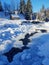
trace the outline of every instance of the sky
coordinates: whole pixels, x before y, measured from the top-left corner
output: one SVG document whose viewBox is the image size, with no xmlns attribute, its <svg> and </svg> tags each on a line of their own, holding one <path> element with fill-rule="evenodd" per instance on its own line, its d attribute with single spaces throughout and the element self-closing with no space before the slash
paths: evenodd
<svg viewBox="0 0 49 65">
<path fill-rule="evenodd" d="M 45 8 L 49 8 L 49 0 L 31 0 L 33 8 L 33 11 L 37 12 L 38 11 L 42 8 L 42 7 L 44 4 Z"/>
<path fill-rule="evenodd" d="M 45 7 L 45 8 L 49 8 L 49 0 L 31 0 L 32 6 L 33 11 L 36 12 L 40 11 L 40 10 L 42 7 L 43 4 Z M 18 5 L 15 3 L 19 3 L 20 1 L 21 0 L 0 0 L 1 1 L 2 1 L 2 4 L 5 2 L 9 3 L 14 2 L 14 4 Z M 26 1 L 28 0 L 24 0 Z"/>
</svg>

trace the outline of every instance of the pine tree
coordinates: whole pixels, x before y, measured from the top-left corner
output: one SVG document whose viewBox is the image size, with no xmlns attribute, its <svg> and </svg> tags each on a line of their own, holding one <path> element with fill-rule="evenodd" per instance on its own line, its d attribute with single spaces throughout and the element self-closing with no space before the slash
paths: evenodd
<svg viewBox="0 0 49 65">
<path fill-rule="evenodd" d="M 32 8 L 31 1 L 29 0 L 27 1 L 26 10 L 26 15 L 25 15 L 27 20 L 28 20 L 32 19 L 31 15 L 32 17 Z"/>
<path fill-rule="evenodd" d="M 43 4 L 42 7 L 40 11 L 43 12 L 45 11 L 45 8 Z"/>
<path fill-rule="evenodd" d="M 40 12 L 41 12 L 41 20 L 43 20 L 44 21 L 46 17 L 46 11 L 44 5 L 43 5 Z"/>
<path fill-rule="evenodd" d="M 3 11 L 2 5 L 0 1 L 0 11 Z"/>
<path fill-rule="evenodd" d="M 32 8 L 31 1 L 29 0 L 27 2 L 27 13 L 28 11 L 31 15 L 32 11 Z"/>
<path fill-rule="evenodd" d="M 20 13 L 24 14 L 25 12 L 25 1 L 24 0 L 20 0 Z"/>
</svg>

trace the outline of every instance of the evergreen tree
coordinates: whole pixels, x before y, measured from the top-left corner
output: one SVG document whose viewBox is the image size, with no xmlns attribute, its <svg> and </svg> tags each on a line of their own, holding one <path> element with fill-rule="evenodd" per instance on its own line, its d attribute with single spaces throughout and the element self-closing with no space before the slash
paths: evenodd
<svg viewBox="0 0 49 65">
<path fill-rule="evenodd" d="M 32 11 L 32 8 L 31 1 L 29 0 L 27 2 L 27 13 L 28 11 L 31 15 Z"/>
<path fill-rule="evenodd" d="M 25 12 L 25 1 L 24 0 L 20 0 L 20 13 L 24 14 Z"/>
<path fill-rule="evenodd" d="M 0 11 L 3 11 L 2 5 L 0 1 Z"/>
<path fill-rule="evenodd" d="M 43 5 L 41 9 L 41 20 L 43 20 L 44 21 L 46 17 L 46 11 L 44 5 Z"/>
<path fill-rule="evenodd" d="M 26 10 L 26 15 L 25 15 L 27 20 L 33 19 L 32 18 L 32 8 L 31 1 L 29 0 L 27 1 Z"/>
<path fill-rule="evenodd" d="M 45 8 L 43 4 L 42 7 L 40 11 L 43 13 L 44 11 L 45 13 Z"/>
</svg>

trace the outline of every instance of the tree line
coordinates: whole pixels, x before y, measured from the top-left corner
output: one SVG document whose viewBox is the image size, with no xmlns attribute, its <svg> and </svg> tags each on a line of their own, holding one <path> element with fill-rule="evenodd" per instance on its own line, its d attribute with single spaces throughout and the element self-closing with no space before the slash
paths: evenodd
<svg viewBox="0 0 49 65">
<path fill-rule="evenodd" d="M 41 11 L 37 13 L 37 19 L 44 21 L 49 21 L 49 8 L 45 9 L 45 8 L 44 4 L 40 10 Z"/>
<path fill-rule="evenodd" d="M 27 0 L 27 2 L 24 1 L 26 0 L 20 0 L 20 2 L 17 6 L 17 9 L 19 13 L 24 15 L 25 17 L 25 19 L 30 20 L 32 20 L 32 15 L 33 17 L 34 13 L 32 9 L 33 8 L 32 5 L 31 0 Z M 36 12 L 35 16 L 36 16 L 37 19 L 42 20 L 49 19 L 49 8 L 47 9 L 45 9 L 44 4 L 40 10 L 40 12 Z M 4 2 L 4 10 L 0 1 L 0 11 L 6 10 L 4 11 L 9 11 L 9 14 L 14 13 L 15 9 L 14 10 L 15 6 L 12 11 L 11 6 L 12 5 L 13 8 L 13 5 L 16 6 L 14 3 L 12 4 L 8 4 Z M 16 2 L 16 4 L 17 4 L 17 3 Z"/>
<path fill-rule="evenodd" d="M 20 0 L 20 4 L 18 5 L 20 5 L 18 9 L 18 6 L 17 8 L 20 14 L 23 14 L 27 20 L 30 19 L 31 19 L 32 13 L 32 7 L 31 0 L 27 0 L 27 4 L 25 1 L 25 0 Z M 12 11 L 11 10 L 10 5 L 9 5 L 6 3 L 4 3 L 4 10 Z M 0 3 L 0 11 L 3 10 L 1 2 Z M 13 4 L 14 4 L 14 3 L 13 2 Z M 12 7 L 13 7 L 13 6 L 12 5 Z"/>
</svg>

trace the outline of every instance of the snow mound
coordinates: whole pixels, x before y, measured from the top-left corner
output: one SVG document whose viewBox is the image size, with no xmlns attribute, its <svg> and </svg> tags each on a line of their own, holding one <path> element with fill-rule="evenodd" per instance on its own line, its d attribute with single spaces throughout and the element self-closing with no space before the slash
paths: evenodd
<svg viewBox="0 0 49 65">
<path fill-rule="evenodd" d="M 21 39 L 24 39 L 26 34 L 28 34 L 26 33 L 30 34 L 36 31 L 37 28 L 39 28 L 41 29 L 41 27 L 38 27 L 41 25 L 38 26 L 37 24 L 36 26 L 32 24 L 33 25 L 22 24 L 21 26 L 22 21 L 14 20 L 14 23 L 13 20 L 7 20 L 5 21 L 6 20 L 0 22 L 0 65 L 43 65 L 41 64 L 45 65 L 49 65 L 49 33 L 41 33 L 41 32 L 34 35 L 28 38 L 31 40 L 29 44 L 30 45 L 26 45 L 30 48 L 22 51 L 24 52 L 19 53 L 14 56 L 13 55 L 13 60 L 10 64 L 10 62 L 8 63 L 7 59 L 3 57 L 3 54 L 7 52 L 10 52 L 8 51 L 12 49 L 11 48 L 15 47 L 16 48 L 22 48 L 24 46 L 22 41 L 18 41 Z M 47 28 L 46 29 L 48 28 L 47 24 L 45 27 L 43 24 L 42 28 Z M 4 59 L 2 58 L 6 59 L 6 61 L 1 59 Z"/>
<path fill-rule="evenodd" d="M 0 55 L 0 65 L 8 65 L 9 63 L 6 56 Z"/>
<path fill-rule="evenodd" d="M 34 41 L 31 42 L 32 44 L 29 49 L 25 50 L 24 51 L 20 53 L 15 55 L 13 59 L 13 61 L 8 65 L 43 65 L 41 64 L 45 65 L 49 65 L 49 34 L 46 34 L 42 35 L 36 38 L 32 39 Z"/>
</svg>

